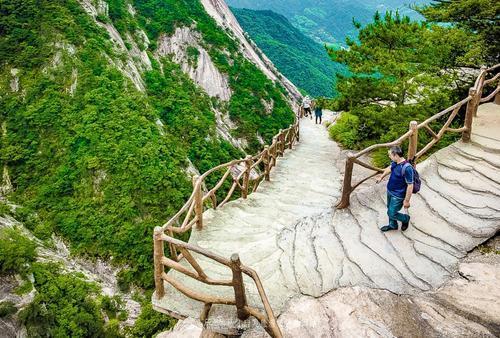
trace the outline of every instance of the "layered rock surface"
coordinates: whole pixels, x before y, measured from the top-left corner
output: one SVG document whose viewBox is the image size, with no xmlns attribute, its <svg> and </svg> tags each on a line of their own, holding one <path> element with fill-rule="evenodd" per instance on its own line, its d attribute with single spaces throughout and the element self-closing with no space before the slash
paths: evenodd
<svg viewBox="0 0 500 338">
<path fill-rule="evenodd" d="M 367 186 L 352 195 L 350 209 L 334 210 L 333 205 L 340 192 L 341 179 L 335 164 L 340 151 L 334 143 L 329 141 L 325 130 L 306 119 L 301 122 L 301 142 L 293 152 L 287 153 L 271 176 L 271 182 L 263 184 L 261 189 L 246 200 L 237 200 L 216 211 L 210 210 L 205 213 L 206 226 L 202 231 L 193 230 L 190 242 L 226 257 L 237 251 L 243 263 L 257 270 L 276 315 L 282 313 L 290 299 L 305 296 L 318 306 L 316 299 L 332 291 L 353 302 L 361 295 L 381 299 L 378 310 L 371 309 L 366 319 L 369 323 L 372 314 L 394 306 L 402 311 L 412 308 L 413 297 L 425 291 L 432 292 L 456 275 L 460 262 L 470 250 L 493 236 L 500 228 L 500 136 L 500 107 L 493 104 L 480 105 L 471 144 L 459 142 L 437 152 L 419 165 L 418 169 L 423 180 L 421 192 L 413 196 L 410 211 L 412 218 L 408 231 L 381 233 L 379 227 L 387 223 L 385 200 L 385 184 Z M 153 302 L 156 307 L 183 316 L 199 317 L 203 305 L 187 298 L 166 284 L 167 295 L 159 301 L 153 295 Z M 170 270 L 169 275 L 195 290 L 232 297 L 233 290 L 229 288 L 209 287 Z M 230 278 L 230 271 L 199 256 L 199 261 L 210 277 L 217 278 Z M 249 303 L 258 307 L 262 306 L 252 282 L 248 278 L 245 282 Z M 399 334 L 381 326 L 373 322 L 371 330 L 378 335 L 389 336 Z M 497 332 L 487 327 L 476 331 L 487 336 Z M 434 316 L 437 323 L 440 310 L 430 311 L 430 304 L 426 316 Z M 316 319 L 325 325 L 330 325 L 327 310 L 323 319 Z M 426 298 L 421 298 L 418 308 L 426 307 Z M 403 299 L 390 300 L 394 294 L 405 295 Z M 440 293 L 446 300 L 452 297 L 444 291 Z M 327 295 L 332 302 L 337 303 L 336 296 Z M 431 329 L 422 327 L 423 336 Z M 399 316 L 394 321 L 403 321 L 406 317 Z M 361 330 L 360 335 L 372 335 Z M 499 322 L 495 316 L 490 322 Z M 486 299 L 485 304 L 491 303 L 492 299 Z M 495 266 L 493 275 L 498 276 Z"/>
</svg>

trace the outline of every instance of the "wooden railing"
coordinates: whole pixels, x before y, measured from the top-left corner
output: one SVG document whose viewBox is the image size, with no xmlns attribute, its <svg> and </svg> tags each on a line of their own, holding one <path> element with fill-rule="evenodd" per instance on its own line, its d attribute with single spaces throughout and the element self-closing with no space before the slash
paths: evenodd
<svg viewBox="0 0 500 338">
<path fill-rule="evenodd" d="M 238 254 L 232 254 L 229 260 L 220 256 L 194 245 L 189 244 L 166 235 L 161 227 L 155 228 L 154 243 L 155 278 L 156 290 L 156 297 L 161 298 L 165 296 L 164 281 L 167 282 L 180 292 L 190 298 L 205 303 L 200 319 L 204 324 L 213 304 L 231 305 L 236 307 L 237 317 L 241 320 L 245 320 L 250 316 L 255 317 L 272 337 L 283 337 L 262 284 L 256 272 L 250 268 L 241 264 Z M 186 287 L 182 283 L 165 273 L 164 267 L 167 267 L 208 285 L 233 287 L 235 297 L 223 297 L 206 294 Z M 218 280 L 210 278 L 204 271 L 193 255 L 192 252 L 206 257 L 229 268 L 232 273 L 232 279 Z M 251 278 L 255 284 L 264 308 L 264 314 L 258 309 L 249 305 L 247 301 L 245 287 L 243 279 L 243 273 Z M 176 254 L 177 260 L 165 257 L 163 245 L 164 241 L 180 252 Z M 192 269 L 186 267 L 178 262 L 182 258 L 186 259 Z"/>
<path fill-rule="evenodd" d="M 204 303 L 205 307 L 200 319 L 205 322 L 212 304 L 224 304 L 236 306 L 238 318 L 243 320 L 251 316 L 257 318 L 270 335 L 274 337 L 282 337 L 269 302 L 259 278 L 255 271 L 241 264 L 237 254 L 233 254 L 229 260 L 214 254 L 206 250 L 174 238 L 174 234 L 183 234 L 187 232 L 196 224 L 197 229 L 201 230 L 204 226 L 203 213 L 209 207 L 216 209 L 222 207 L 234 197 L 236 190 L 244 200 L 250 194 L 256 191 L 263 180 L 269 181 L 271 171 L 277 164 L 277 158 L 284 155 L 286 149 L 292 149 L 295 143 L 299 141 L 300 135 L 299 125 L 300 115 L 300 110 L 295 117 L 294 122 L 289 128 L 280 131 L 273 139 L 271 145 L 265 147 L 259 154 L 236 160 L 214 167 L 200 176 L 193 177 L 193 191 L 190 197 L 180 210 L 164 225 L 155 229 L 154 238 L 154 256 L 155 294 L 157 298 L 161 298 L 165 295 L 164 280 L 186 296 Z M 235 299 L 220 298 L 190 290 L 180 283 L 165 273 L 165 266 L 178 271 L 192 278 L 209 285 L 218 285 L 234 287 Z M 220 281 L 209 278 L 190 252 L 195 252 L 230 268 L 233 273 L 233 279 L 229 281 Z M 242 273 L 248 275 L 254 282 L 264 307 L 265 314 L 247 304 L 246 299 Z M 208 187 L 208 178 L 213 178 L 217 173 L 220 177 L 212 187 Z M 186 260 L 194 270 L 188 269 L 179 263 L 182 259 Z M 168 244 L 170 258 L 165 256 L 164 247 L 164 241 Z"/>
<path fill-rule="evenodd" d="M 462 133 L 462 138 L 463 142 L 469 142 L 471 137 L 472 125 L 473 119 L 477 114 L 479 104 L 495 98 L 495 103 L 500 105 L 500 83 L 487 96 L 483 97 L 483 90 L 487 87 L 491 87 L 495 82 L 499 82 L 500 74 L 500 63 L 490 68 L 482 67 L 480 73 L 475 82 L 474 86 L 469 89 L 469 95 L 461 101 L 436 114 L 419 124 L 415 121 L 411 121 L 407 132 L 395 141 L 382 144 L 376 144 L 366 148 L 356 153 L 349 153 L 346 160 L 342 192 L 341 198 L 336 206 L 339 209 L 348 208 L 350 201 L 350 196 L 353 191 L 363 183 L 384 171 L 384 169 L 376 167 L 369 163 L 364 162 L 359 158 L 381 148 L 389 148 L 396 145 L 401 145 L 404 141 L 408 140 L 408 151 L 407 158 L 416 162 L 423 155 L 429 151 L 447 132 L 458 133 Z M 375 172 L 353 184 L 353 170 L 355 164 Z M 429 133 L 432 138 L 430 142 L 421 149 L 417 150 L 419 132 L 422 129 Z M 464 105 L 466 105 L 464 125 L 459 128 L 452 128 L 451 125 Z M 447 116 L 449 117 L 436 134 L 429 124 Z M 487 75 L 498 73 L 487 80 Z"/>
<path fill-rule="evenodd" d="M 161 227 L 171 236 L 188 232 L 195 223 L 199 231 L 203 226 L 203 212 L 209 205 L 215 209 L 221 207 L 230 201 L 235 191 L 239 190 L 241 197 L 245 199 L 250 193 L 255 192 L 263 180 L 270 181 L 270 171 L 277 165 L 277 158 L 283 156 L 286 149 L 292 149 L 293 145 L 299 141 L 299 119 L 295 115 L 295 121 L 289 128 L 282 130 L 274 137 L 271 145 L 265 146 L 263 151 L 254 156 L 248 156 L 243 159 L 239 159 L 214 167 L 200 176 L 193 177 L 193 191 L 189 199 L 179 211 L 166 223 Z M 217 173 L 220 175 L 223 172 L 221 177 L 214 186 L 209 189 L 207 186 L 207 178 Z M 229 190 L 221 196 L 217 194 L 228 180 L 230 184 Z"/>
</svg>

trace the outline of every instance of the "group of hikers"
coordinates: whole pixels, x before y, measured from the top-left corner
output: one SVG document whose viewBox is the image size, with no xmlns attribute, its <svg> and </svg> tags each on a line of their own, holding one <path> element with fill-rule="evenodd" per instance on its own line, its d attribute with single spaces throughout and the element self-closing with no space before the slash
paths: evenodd
<svg viewBox="0 0 500 338">
<path fill-rule="evenodd" d="M 312 101 L 309 96 L 306 96 L 303 101 L 302 105 L 304 113 L 304 117 L 308 117 L 309 115 L 312 120 L 312 109 L 314 109 L 315 119 L 315 123 L 318 124 L 318 120 L 320 125 L 322 122 L 322 109 L 323 109 L 321 100 L 318 100 Z"/>
<path fill-rule="evenodd" d="M 398 230 L 398 222 L 401 222 L 401 230 L 404 231 L 409 227 L 410 217 L 408 211 L 412 194 L 420 191 L 420 179 L 412 159 L 407 161 L 404 157 L 403 150 L 398 146 L 394 146 L 389 149 L 388 154 L 391 163 L 376 179 L 376 183 L 380 183 L 390 173 L 390 177 L 387 186 L 387 206 L 388 224 L 379 228 L 383 232 L 394 230 Z M 322 119 L 323 99 L 312 101 L 307 95 L 302 102 L 303 116 L 312 118 L 312 111 L 314 108 L 315 120 L 316 124 L 322 124 Z M 402 214 L 401 209 L 405 209 Z"/>
</svg>

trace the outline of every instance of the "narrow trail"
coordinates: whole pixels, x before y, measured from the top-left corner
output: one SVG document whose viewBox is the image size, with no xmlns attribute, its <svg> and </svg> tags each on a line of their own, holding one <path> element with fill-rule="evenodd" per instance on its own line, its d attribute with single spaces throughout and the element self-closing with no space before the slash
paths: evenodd
<svg viewBox="0 0 500 338">
<path fill-rule="evenodd" d="M 408 231 L 380 232 L 379 228 L 386 223 L 385 184 L 366 186 L 352 195 L 350 209 L 336 210 L 334 204 L 340 194 L 341 176 L 336 162 L 340 160 L 340 151 L 337 145 L 329 139 L 326 129 L 307 119 L 301 121 L 301 139 L 295 150 L 286 153 L 271 176 L 271 182 L 265 182 L 260 190 L 245 200 L 236 200 L 217 210 L 207 210 L 204 215 L 206 223 L 202 231 L 193 230 L 189 242 L 226 257 L 239 252 L 242 263 L 255 269 L 261 279 L 275 314 L 283 312 L 289 299 L 302 295 L 320 297 L 331 290 L 347 286 L 365 286 L 398 294 L 416 294 L 441 287 L 456 271 L 460 260 L 471 250 L 494 235 L 500 228 L 500 107 L 489 102 L 480 106 L 473 128 L 472 142 L 467 144 L 459 142 L 437 152 L 419 165 L 418 169 L 423 179 L 421 192 L 413 197 L 410 212 L 412 219 Z M 198 318 L 204 305 L 186 297 L 165 283 L 167 295 L 158 301 L 153 297 L 154 306 L 171 313 Z M 171 270 L 168 274 L 186 286 L 200 292 L 223 296 L 232 294 L 232 288 L 205 285 Z M 196 256 L 204 270 L 213 278 L 230 278 L 231 274 L 228 269 L 201 257 Z M 257 292 L 250 280 L 245 280 L 248 300 L 253 306 L 262 307 Z"/>
</svg>

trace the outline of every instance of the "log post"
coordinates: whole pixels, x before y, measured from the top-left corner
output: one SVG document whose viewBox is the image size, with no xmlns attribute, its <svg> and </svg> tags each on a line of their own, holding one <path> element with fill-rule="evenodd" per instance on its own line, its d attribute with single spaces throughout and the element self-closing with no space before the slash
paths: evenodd
<svg viewBox="0 0 500 338">
<path fill-rule="evenodd" d="M 235 294 L 235 298 L 237 310 L 237 315 L 240 320 L 245 320 L 249 317 L 249 313 L 245 308 L 247 304 L 243 279 L 241 268 L 241 264 L 240 260 L 239 255 L 235 253 L 235 254 L 231 255 L 230 259 L 232 272 L 233 275 L 232 282 Z"/>
<path fill-rule="evenodd" d="M 352 182 L 353 164 L 354 166 L 353 158 L 353 154 L 349 153 L 347 156 L 345 169 L 344 176 L 342 194 L 341 199 L 337 205 L 337 209 L 343 209 L 349 207 L 350 203 L 350 195 L 352 191 Z"/>
<path fill-rule="evenodd" d="M 165 294 L 164 284 L 163 282 L 162 275 L 164 272 L 164 267 L 162 261 L 164 254 L 164 243 L 161 237 L 163 233 L 161 226 L 154 229 L 154 237 L 153 235 L 154 243 L 154 278 L 155 282 L 156 298 L 159 299 L 163 298 Z"/>
<path fill-rule="evenodd" d="M 196 225 L 197 225 L 197 229 L 200 230 L 203 228 L 203 197 L 202 186 L 201 182 L 197 182 L 199 181 L 199 176 L 195 175 L 192 179 L 193 181 L 194 194 L 194 198 L 193 203 L 195 204 L 194 208 L 195 214 L 197 218 Z"/>
<path fill-rule="evenodd" d="M 468 103 L 473 103 L 473 116 L 477 118 L 478 106 L 479 106 L 483 91 L 484 83 L 485 78 L 487 73 L 486 71 L 487 67 L 482 65 L 481 70 L 480 77 L 478 82 L 478 86 L 479 87 L 475 88 L 475 92 L 473 96 L 473 99 Z M 470 90 L 469 93 L 470 95 Z"/>
<path fill-rule="evenodd" d="M 269 147 L 267 144 L 264 148 L 264 154 L 263 152 L 264 160 L 263 158 L 265 174 L 265 179 L 266 181 L 270 181 L 270 173 L 271 167 L 270 158 Z"/>
<path fill-rule="evenodd" d="M 466 143 L 470 141 L 471 137 L 472 126 L 473 118 L 475 114 L 474 110 L 475 106 L 475 103 L 476 91 L 473 87 L 469 89 L 469 94 L 472 98 L 467 102 L 465 119 L 464 126 L 466 129 L 462 134 L 462 141 Z"/>
<path fill-rule="evenodd" d="M 499 105 L 500 105 L 500 89 L 498 93 L 497 91 L 497 93 L 494 98 L 494 104 Z M 500 82 L 498 86 L 500 88 Z"/>
<path fill-rule="evenodd" d="M 282 156 L 281 147 L 281 143 L 283 139 L 282 135 L 283 131 L 283 129 L 280 129 L 279 133 L 278 133 L 276 147 L 277 148 L 276 150 L 277 156 Z"/>
<path fill-rule="evenodd" d="M 279 150 L 280 148 L 279 152 L 280 156 L 284 156 L 285 144 L 285 136 L 282 129 L 280 129 L 279 134 L 279 146 L 280 144 Z"/>
<path fill-rule="evenodd" d="M 290 127 L 289 134 L 289 149 L 291 150 L 293 148 L 293 144 L 295 136 L 294 133 L 295 129 L 292 127 L 291 129 Z"/>
<path fill-rule="evenodd" d="M 478 107 L 483 93 L 484 83 L 487 73 L 487 66 L 483 65 L 480 69 L 480 78 L 478 83 L 478 87 L 476 89 L 477 101 L 476 103 Z M 477 111 L 476 109 L 474 116 L 477 116 Z"/>
<path fill-rule="evenodd" d="M 250 178 L 250 174 L 252 163 L 252 156 L 248 155 L 245 159 L 245 166 L 246 166 L 244 175 L 243 176 L 243 185 L 242 198 L 245 199 L 246 199 L 248 195 L 248 191 Z"/>
<path fill-rule="evenodd" d="M 274 135 L 272 144 L 274 144 L 273 151 L 272 150 L 273 160 L 273 166 L 277 165 L 276 164 L 276 160 L 278 152 L 278 139 L 276 135 L 275 137 Z"/>
<path fill-rule="evenodd" d="M 414 159 L 417 152 L 418 140 L 418 123 L 415 121 L 411 121 L 409 126 L 409 130 L 413 133 L 410 135 L 409 142 L 407 159 L 410 161 Z"/>
</svg>

